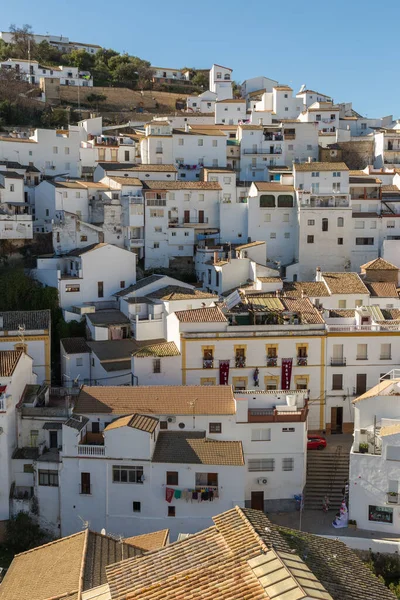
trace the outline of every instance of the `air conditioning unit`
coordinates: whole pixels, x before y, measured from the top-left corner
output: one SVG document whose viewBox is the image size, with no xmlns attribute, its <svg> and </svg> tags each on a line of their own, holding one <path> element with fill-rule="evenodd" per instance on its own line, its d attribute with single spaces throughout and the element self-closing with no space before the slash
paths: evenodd
<svg viewBox="0 0 400 600">
<path fill-rule="evenodd" d="M 167 420 L 168 423 L 175 423 L 176 421 L 176 417 L 174 416 L 167 416 L 166 420 Z"/>
<path fill-rule="evenodd" d="M 268 481 L 267 478 L 258 478 L 257 481 L 258 484 L 261 485 L 267 485 Z"/>
</svg>

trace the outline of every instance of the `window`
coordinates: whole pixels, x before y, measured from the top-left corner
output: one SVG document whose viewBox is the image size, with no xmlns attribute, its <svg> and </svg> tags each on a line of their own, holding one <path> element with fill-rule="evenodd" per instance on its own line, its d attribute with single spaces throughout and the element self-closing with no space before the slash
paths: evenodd
<svg viewBox="0 0 400 600">
<path fill-rule="evenodd" d="M 292 151 L 294 150 L 294 146 L 293 144 L 289 144 L 288 147 L 288 151 Z"/>
<path fill-rule="evenodd" d="M 315 224 L 315 220 L 313 219 L 309 219 L 307 222 L 308 226 L 314 226 Z"/>
<path fill-rule="evenodd" d="M 333 177 L 337 177 L 336 178 L 341 176 L 341 172 L 340 171 L 338 172 L 333 172 Z"/>
<path fill-rule="evenodd" d="M 264 215 L 264 222 L 271 222 L 271 214 L 268 213 Z"/>
<path fill-rule="evenodd" d="M 366 344 L 357 344 L 357 352 L 356 359 L 359 360 L 367 360 L 368 358 L 368 345 Z"/>
<path fill-rule="evenodd" d="M 52 470 L 39 470 L 39 485 L 42 486 L 58 487 L 58 471 Z"/>
<path fill-rule="evenodd" d="M 275 206 L 275 196 L 271 195 L 261 195 L 260 198 L 260 205 L 259 203 L 260 208 L 274 208 Z"/>
<path fill-rule="evenodd" d="M 276 239 L 276 234 L 277 233 L 274 232 L 270 233 L 270 239 Z"/>
<path fill-rule="evenodd" d="M 212 146 L 215 147 L 219 146 L 218 145 L 218 140 L 213 140 L 212 142 Z"/>
<path fill-rule="evenodd" d="M 178 140 L 178 144 L 179 146 L 183 146 L 184 144 L 184 140 L 183 138 L 179 138 Z"/>
<path fill-rule="evenodd" d="M 361 238 L 357 237 L 356 240 L 356 245 L 374 245 L 374 238 L 372 237 Z"/>
<path fill-rule="evenodd" d="M 337 222 L 337 227 L 343 227 L 344 225 L 344 218 L 342 217 L 338 217 Z"/>
<path fill-rule="evenodd" d="M 98 297 L 100 298 L 104 297 L 104 286 L 103 282 L 98 282 Z"/>
<path fill-rule="evenodd" d="M 209 433 L 222 433 L 222 424 L 220 423 L 209 423 Z"/>
<path fill-rule="evenodd" d="M 91 494 L 91 492 L 90 473 L 85 472 L 81 472 L 81 477 L 80 494 L 87 495 Z"/>
<path fill-rule="evenodd" d="M 168 428 L 168 422 L 166 421 L 160 421 L 160 430 L 167 430 Z"/>
<path fill-rule="evenodd" d="M 337 244 L 339 245 L 343 245 L 343 237 L 342 239 L 341 237 L 337 239 Z"/>
<path fill-rule="evenodd" d="M 282 461 L 282 471 L 293 471 L 294 469 L 294 458 L 283 458 Z"/>
<path fill-rule="evenodd" d="M 284 234 L 284 238 L 287 239 L 291 238 L 290 237 L 290 232 L 285 232 Z"/>
<path fill-rule="evenodd" d="M 172 485 L 176 486 L 179 485 L 179 476 L 178 472 L 174 471 L 167 471 L 166 474 L 166 485 Z"/>
<path fill-rule="evenodd" d="M 312 150 L 313 148 L 311 144 L 308 144 L 307 146 L 307 150 Z"/>
<path fill-rule="evenodd" d="M 323 218 L 322 221 L 322 230 L 323 232 L 327 232 L 328 230 L 328 220 L 327 218 Z"/>
<path fill-rule="evenodd" d="M 283 429 L 282 427 L 282 432 L 295 432 L 295 428 L 293 427 L 284 427 Z"/>
<path fill-rule="evenodd" d="M 127 466 L 113 465 L 112 470 L 112 479 L 113 483 L 131 483 L 142 484 L 144 480 L 143 471 L 143 466 Z"/>
<path fill-rule="evenodd" d="M 154 242 L 153 245 L 153 249 L 159 249 L 160 245 L 158 242 Z"/>
<path fill-rule="evenodd" d="M 318 114 L 316 116 L 316 121 L 321 121 L 321 116 L 322 115 Z"/>
<path fill-rule="evenodd" d="M 355 223 L 355 229 L 364 229 L 365 227 L 365 223 L 364 221 L 360 221 L 356 220 Z"/>
<path fill-rule="evenodd" d="M 195 476 L 195 483 L 196 487 L 210 486 L 217 487 L 218 487 L 218 473 L 196 473 Z"/>
<path fill-rule="evenodd" d="M 384 507 L 369 505 L 368 512 L 368 520 L 370 521 L 386 523 L 393 524 L 393 508 L 388 507 Z"/>
<path fill-rule="evenodd" d="M 135 501 L 133 501 L 133 512 L 141 512 L 141 502 Z"/>
<path fill-rule="evenodd" d="M 314 236 L 312 235 L 308 235 L 307 238 L 307 243 L 309 244 L 313 244 L 314 242 Z"/>
<path fill-rule="evenodd" d="M 347 303 L 347 301 L 342 299 L 343 300 L 338 300 L 338 308 L 341 309 L 346 309 Z"/>
<path fill-rule="evenodd" d="M 274 464 L 275 460 L 272 458 L 268 459 L 248 459 L 248 471 L 253 472 L 259 472 L 274 471 Z"/>
<path fill-rule="evenodd" d="M 395 228 L 395 221 L 393 220 L 388 220 L 386 226 L 388 228 Z"/>
<path fill-rule="evenodd" d="M 203 146 L 203 139 L 198 139 L 198 146 Z"/>
<path fill-rule="evenodd" d="M 391 358 L 391 344 L 385 343 L 386 344 L 381 344 L 380 355 L 380 359 L 383 360 L 390 360 Z"/>
<path fill-rule="evenodd" d="M 376 221 L 370 221 L 370 229 L 376 229 L 377 227 Z"/>
<path fill-rule="evenodd" d="M 205 197 L 204 194 L 199 194 L 198 197 L 199 202 L 203 202 Z"/>
<path fill-rule="evenodd" d="M 81 356 L 80 358 L 76 358 L 76 366 L 83 366 L 83 359 Z"/>
<path fill-rule="evenodd" d="M 254 441 L 270 441 L 271 439 L 271 429 L 269 428 L 267 429 L 252 429 L 251 434 L 251 440 Z"/>
<path fill-rule="evenodd" d="M 178 245 L 178 250 L 181 251 L 185 250 L 184 249 L 184 246 L 180 245 L 179 247 Z"/>
<path fill-rule="evenodd" d="M 332 377 L 332 390 L 342 390 L 343 388 L 343 375 L 341 374 L 333 374 Z"/>
<path fill-rule="evenodd" d="M 366 130 L 367 128 L 367 123 L 363 122 L 365 123 L 361 123 L 361 130 Z"/>
<path fill-rule="evenodd" d="M 334 182 L 332 185 L 333 192 L 340 192 L 340 182 Z"/>
<path fill-rule="evenodd" d="M 164 217 L 164 210 L 162 209 L 150 209 L 150 217 L 153 218 L 160 218 Z"/>
<path fill-rule="evenodd" d="M 319 172 L 312 172 L 312 177 L 319 177 Z"/>
<path fill-rule="evenodd" d="M 72 285 L 66 285 L 65 288 L 65 292 L 80 292 L 80 285 L 76 285 L 70 284 Z"/>
<path fill-rule="evenodd" d="M 172 237 L 176 237 L 176 232 L 174 231 L 170 233 L 172 234 L 171 235 Z"/>
<path fill-rule="evenodd" d="M 184 232 L 184 236 L 187 237 L 189 237 L 189 232 Z"/>
<path fill-rule="evenodd" d="M 158 226 L 157 225 L 154 229 L 155 233 L 162 233 L 162 227 Z"/>
<path fill-rule="evenodd" d="M 176 515 L 176 513 L 175 506 L 168 506 L 168 517 L 175 517 Z"/>
<path fill-rule="evenodd" d="M 53 154 L 58 154 L 58 147 L 56 146 L 54 147 L 53 148 Z"/>
<path fill-rule="evenodd" d="M 289 222 L 289 215 L 290 214 L 287 213 L 283 214 L 283 222 Z"/>
<path fill-rule="evenodd" d="M 70 149 L 69 147 L 65 147 L 64 150 L 65 155 L 69 155 L 70 153 Z"/>
<path fill-rule="evenodd" d="M 293 196 L 289 195 L 280 194 L 278 197 L 278 207 L 283 207 L 288 208 L 293 207 Z"/>
<path fill-rule="evenodd" d="M 312 183 L 311 188 L 311 193 L 314 194 L 318 194 L 319 192 L 319 183 Z"/>
<path fill-rule="evenodd" d="M 80 192 L 78 190 L 75 194 L 76 199 L 77 198 L 78 198 L 82 197 L 80 196 Z"/>
<path fill-rule="evenodd" d="M 155 359 L 153 359 L 153 373 L 158 374 L 156 373 L 161 373 L 161 359 L 159 358 Z"/>
<path fill-rule="evenodd" d="M 33 474 L 34 472 L 33 464 L 24 464 L 23 467 L 23 472 L 25 473 L 29 473 Z"/>
</svg>

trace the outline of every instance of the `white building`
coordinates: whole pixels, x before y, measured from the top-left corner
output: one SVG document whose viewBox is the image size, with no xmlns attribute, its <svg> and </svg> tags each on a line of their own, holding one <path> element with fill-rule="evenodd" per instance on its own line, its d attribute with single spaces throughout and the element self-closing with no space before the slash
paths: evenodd
<svg viewBox="0 0 400 600">
<path fill-rule="evenodd" d="M 32 38 L 36 44 L 40 44 L 41 42 L 46 41 L 52 46 L 63 52 L 67 53 L 73 50 L 84 50 L 89 53 L 94 54 L 100 50 L 101 46 L 93 44 L 70 41 L 68 37 L 64 36 L 56 36 L 49 34 L 44 35 L 38 34 L 32 34 Z M 0 38 L 7 44 L 13 44 L 14 34 L 11 32 L 1 31 L 0 34 Z"/>
<path fill-rule="evenodd" d="M 227 124 L 229 125 L 238 124 L 247 118 L 247 114 L 246 99 L 226 99 L 222 100 L 218 100 L 215 104 L 215 124 Z"/>
<path fill-rule="evenodd" d="M 213 64 L 209 74 L 209 90 L 217 95 L 217 100 L 222 100 L 231 99 L 233 95 L 232 84 L 232 69 L 215 64 Z"/>
<path fill-rule="evenodd" d="M 8 170 L 0 171 L 0 239 L 17 240 L 33 238 L 33 225 L 32 220 L 31 207 L 25 194 L 25 188 L 24 175 Z"/>
<path fill-rule="evenodd" d="M 399 487 L 400 427 L 398 399 L 400 378 L 385 379 L 354 400 L 355 417 L 354 428 L 354 441 L 350 456 L 349 498 L 350 518 L 357 520 L 357 526 L 363 529 L 393 534 L 400 532 L 400 518 L 398 508 L 400 493 Z"/>
<path fill-rule="evenodd" d="M 36 85 L 40 84 L 40 79 L 44 77 L 50 77 L 53 79 L 59 79 L 60 85 L 71 86 L 93 87 L 93 80 L 89 71 L 80 71 L 77 67 L 67 66 L 46 66 L 41 64 L 35 60 L 10 58 L 5 61 L 0 63 L 0 68 L 6 70 L 14 70 L 20 79 Z"/>
<path fill-rule="evenodd" d="M 217 96 L 217 93 L 207 90 L 202 93 L 196 96 L 188 96 L 187 101 L 187 111 L 193 113 L 210 114 L 214 114 Z"/>
<path fill-rule="evenodd" d="M 59 301 L 66 320 L 78 320 L 84 306 L 88 304 L 107 302 L 113 300 L 113 294 L 123 289 L 129 284 L 136 282 L 136 258 L 134 254 L 118 247 L 106 243 L 102 243 L 75 250 L 63 256 L 37 258 L 37 267 L 35 271 L 35 278 L 45 285 L 57 288 L 59 293 Z"/>
</svg>

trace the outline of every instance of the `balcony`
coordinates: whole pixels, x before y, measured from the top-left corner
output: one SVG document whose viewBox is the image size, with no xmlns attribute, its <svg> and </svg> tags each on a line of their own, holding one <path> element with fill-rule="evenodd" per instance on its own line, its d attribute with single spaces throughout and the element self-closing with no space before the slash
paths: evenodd
<svg viewBox="0 0 400 600">
<path fill-rule="evenodd" d="M 209 220 L 208 217 L 199 218 L 199 217 L 182 218 L 178 218 L 174 217 L 176 218 L 171 218 L 169 221 L 169 227 L 184 227 L 194 225 L 204 225 L 208 224 Z"/>
<path fill-rule="evenodd" d="M 280 411 L 279 408 L 253 409 L 248 409 L 248 423 L 267 423 L 280 422 L 285 423 L 298 422 L 302 422 L 306 421 L 308 410 L 307 405 L 303 408 L 299 408 L 293 407 L 293 410 Z"/>
<path fill-rule="evenodd" d="M 282 134 L 265 133 L 264 136 L 264 140 L 267 141 L 283 141 L 283 137 Z"/>
<path fill-rule="evenodd" d="M 297 356 L 297 366 L 307 366 L 308 362 L 308 357 L 306 356 Z"/>
<path fill-rule="evenodd" d="M 213 369 L 214 367 L 214 361 L 213 359 L 209 359 L 203 358 L 203 369 Z"/>
<path fill-rule="evenodd" d="M 251 154 L 258 155 L 267 155 L 282 154 L 282 149 L 273 149 L 271 152 L 271 149 L 245 149 L 243 150 L 243 154 L 248 155 L 253 155 Z"/>
<path fill-rule="evenodd" d="M 336 332 L 344 332 L 367 331 L 400 331 L 400 325 L 397 323 L 392 323 L 389 321 L 384 323 L 380 322 L 380 324 L 358 325 L 326 325 L 327 331 Z"/>
<path fill-rule="evenodd" d="M 105 456 L 105 449 L 104 445 L 78 444 L 78 456 L 90 456 L 92 457 Z"/>
<path fill-rule="evenodd" d="M 277 367 L 278 358 L 276 357 L 270 357 L 268 356 L 266 357 L 267 365 L 265 366 L 270 367 Z"/>
<path fill-rule="evenodd" d="M 399 504 L 399 494 L 394 492 L 387 492 L 387 503 L 390 504 Z"/>
<path fill-rule="evenodd" d="M 339 358 L 334 358 L 332 357 L 330 362 L 331 366 L 346 366 L 346 358 L 343 357 Z"/>
<path fill-rule="evenodd" d="M 142 238 L 128 238 L 130 239 L 126 240 L 128 247 L 129 248 L 135 248 L 144 247 L 144 239 Z"/>
<path fill-rule="evenodd" d="M 246 366 L 246 357 L 240 356 L 236 356 L 235 359 L 235 367 L 238 368 L 245 368 Z"/>
</svg>

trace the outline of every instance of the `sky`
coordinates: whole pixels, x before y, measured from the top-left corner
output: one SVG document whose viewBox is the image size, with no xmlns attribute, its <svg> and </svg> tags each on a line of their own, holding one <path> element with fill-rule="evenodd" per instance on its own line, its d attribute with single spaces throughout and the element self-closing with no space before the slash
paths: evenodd
<svg viewBox="0 0 400 600">
<path fill-rule="evenodd" d="M 198 2 L 167 0 L 67 0 L 20 0 L 2 4 L 1 30 L 8 30 L 10 25 L 30 24 L 35 33 L 63 35 L 75 41 L 92 43 L 138 56 L 157 66 L 176 68 L 186 67 L 209 68 L 215 63 L 232 68 L 234 80 L 241 82 L 247 78 L 263 75 L 290 85 L 296 93 L 302 85 L 333 97 L 335 102 L 353 102 L 353 108 L 364 116 L 379 117 L 390 114 L 400 118 L 400 79 L 398 75 L 398 26 L 400 15 L 400 0 L 385 0 L 382 4 L 368 0 L 338 0 L 306 2 L 290 0 L 254 0 L 249 3 L 237 0 L 202 0 Z"/>
</svg>

